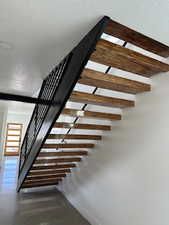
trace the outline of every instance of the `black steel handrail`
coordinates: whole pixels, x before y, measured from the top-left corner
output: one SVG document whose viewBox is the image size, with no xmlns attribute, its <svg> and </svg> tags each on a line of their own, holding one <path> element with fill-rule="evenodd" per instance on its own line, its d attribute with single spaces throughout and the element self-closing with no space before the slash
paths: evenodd
<svg viewBox="0 0 169 225">
<path fill-rule="evenodd" d="M 58 66 L 54 68 L 45 80 L 43 81 L 41 89 L 39 94 L 38 99 L 46 100 L 47 102 L 51 102 L 51 104 L 42 104 L 38 103 L 36 104 L 33 112 L 22 144 L 21 151 L 19 170 L 18 184 L 17 189 L 19 191 L 31 167 L 40 151 L 48 136 L 55 122 L 59 116 L 67 101 L 74 87 L 77 82 L 84 67 L 95 49 L 95 47 L 103 32 L 105 27 L 111 18 L 104 16 L 99 22 L 82 40 L 61 62 Z"/>
<path fill-rule="evenodd" d="M 22 143 L 20 156 L 19 171 L 19 175 L 30 152 L 32 146 L 35 141 L 40 128 L 42 125 L 45 118 L 45 116 L 48 110 L 52 105 L 56 105 L 53 100 L 56 91 L 62 74 L 71 58 L 71 54 L 70 54 L 53 70 L 52 70 L 48 77 L 43 81 L 38 98 L 40 100 L 47 101 L 45 102 L 50 102 L 50 104 L 41 104 L 39 103 L 35 105 L 34 110 L 27 129 L 25 136 Z"/>
</svg>

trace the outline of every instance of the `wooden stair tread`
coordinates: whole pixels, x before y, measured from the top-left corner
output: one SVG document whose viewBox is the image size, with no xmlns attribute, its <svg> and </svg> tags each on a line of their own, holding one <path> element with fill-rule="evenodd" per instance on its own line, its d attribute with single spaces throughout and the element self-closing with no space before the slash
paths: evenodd
<svg viewBox="0 0 169 225">
<path fill-rule="evenodd" d="M 20 133 L 19 135 L 17 134 L 8 134 L 8 136 L 20 137 Z"/>
<path fill-rule="evenodd" d="M 111 90 L 118 91 L 126 93 L 134 94 L 146 91 L 150 91 L 150 85 L 148 84 L 132 80 L 116 76 L 102 73 L 94 70 L 88 69 L 84 69 L 78 82 L 81 84 L 83 84 L 97 87 L 98 88 L 102 88 Z"/>
<path fill-rule="evenodd" d="M 18 146 L 13 146 L 5 145 L 6 148 L 20 148 L 19 144 Z M 7 154 L 7 153 L 6 152 L 6 154 Z"/>
<path fill-rule="evenodd" d="M 27 180 L 27 179 L 23 182 L 26 184 L 31 184 L 33 182 L 49 182 L 50 183 L 62 181 L 62 179 L 60 178 L 53 178 L 51 179 L 36 180 Z"/>
<path fill-rule="evenodd" d="M 42 148 L 93 148 L 95 145 L 92 143 L 70 143 L 66 144 L 44 144 Z"/>
<path fill-rule="evenodd" d="M 146 50 L 163 57 L 169 57 L 169 47 L 164 44 L 161 43 L 138 32 L 121 24 L 116 22 L 112 20 L 110 20 L 105 28 L 104 32 L 107 34 L 112 35 L 115 37 L 116 37 L 130 43 Z"/>
<path fill-rule="evenodd" d="M 21 128 L 8 128 L 8 131 L 21 131 Z"/>
<path fill-rule="evenodd" d="M 121 115 L 119 114 L 106 113 L 100 112 L 89 111 L 79 110 L 67 108 L 62 111 L 62 114 L 71 116 L 76 117 L 87 117 L 91 118 L 93 117 L 98 119 L 102 119 L 117 120 L 121 120 Z"/>
<path fill-rule="evenodd" d="M 87 104 L 91 104 L 95 105 L 111 107 L 116 107 L 121 108 L 130 107 L 134 106 L 134 101 L 128 100 L 117 98 L 110 97 L 99 95 L 86 93 L 77 91 L 73 91 L 71 95 L 69 100 L 75 102 L 83 103 Z"/>
<path fill-rule="evenodd" d="M 52 179 L 56 179 L 57 181 L 57 178 L 61 178 L 66 177 L 66 174 L 60 174 L 58 175 L 46 175 L 42 176 L 44 175 L 38 176 L 29 176 L 25 179 L 28 181 L 33 180 L 37 180 Z"/>
<path fill-rule="evenodd" d="M 91 140 L 101 140 L 102 137 L 98 135 L 84 135 L 78 134 L 80 135 L 76 134 L 49 134 L 48 138 L 46 139 L 76 139 Z"/>
<path fill-rule="evenodd" d="M 58 182 L 55 182 L 51 184 L 52 183 L 48 184 L 50 183 L 38 183 L 34 182 L 33 184 L 23 184 L 21 188 L 21 189 L 28 188 L 42 187 L 45 186 L 53 186 L 58 185 Z"/>
<path fill-rule="evenodd" d="M 60 184 L 57 182 L 47 183 L 49 182 L 45 183 L 47 182 L 43 183 L 44 182 L 39 183 L 41 182 L 36 183 L 38 182 L 34 182 L 30 184 L 23 184 L 21 188 L 32 188 L 37 187 L 50 186 L 56 185 Z"/>
<path fill-rule="evenodd" d="M 70 164 L 65 164 L 51 165 L 43 165 L 41 166 L 37 165 L 33 165 L 31 169 L 31 171 L 44 170 L 42 171 L 47 170 L 45 171 L 50 170 L 63 169 L 72 168 L 76 167 L 76 164 L 74 163 L 68 163 Z"/>
<path fill-rule="evenodd" d="M 169 65 L 165 63 L 161 62 L 157 60 L 141 54 L 137 52 L 118 45 L 105 40 L 100 40 L 96 46 L 96 51 L 92 53 L 91 58 L 92 61 L 114 67 L 123 70 L 147 77 L 149 77 L 160 72 L 165 72 L 169 71 Z"/>
<path fill-rule="evenodd" d="M 40 176 L 43 175 L 41 176 L 46 175 L 53 175 L 62 174 L 69 173 L 72 171 L 69 169 L 60 169 L 58 170 L 54 170 L 40 171 L 30 171 L 28 175 L 29 176 Z"/>
<path fill-rule="evenodd" d="M 54 128 L 66 128 L 81 129 L 96 130 L 104 130 L 106 131 L 111 130 L 111 127 L 107 125 L 100 125 L 94 124 L 90 124 L 74 123 L 76 124 L 68 123 L 60 122 L 56 122 L 54 126 Z"/>
<path fill-rule="evenodd" d="M 36 159 L 35 164 L 41 164 L 46 163 L 47 164 L 52 163 L 56 163 L 71 162 L 80 162 L 81 160 L 81 158 L 77 157 L 73 157 L 71 158 L 61 158 L 47 159 Z"/>
<path fill-rule="evenodd" d="M 88 155 L 88 152 L 86 151 L 67 151 L 67 152 L 65 151 L 63 152 L 42 152 L 37 156 L 40 157 L 47 157 L 62 156 L 74 156 L 78 155 L 82 156 L 84 155 Z"/>
<path fill-rule="evenodd" d="M 35 181 L 37 182 L 25 183 L 27 184 L 24 183 L 21 188 L 30 188 L 44 186 L 58 185 L 59 183 L 57 181 L 47 182 L 41 182 L 43 181 L 39 182 Z"/>
</svg>

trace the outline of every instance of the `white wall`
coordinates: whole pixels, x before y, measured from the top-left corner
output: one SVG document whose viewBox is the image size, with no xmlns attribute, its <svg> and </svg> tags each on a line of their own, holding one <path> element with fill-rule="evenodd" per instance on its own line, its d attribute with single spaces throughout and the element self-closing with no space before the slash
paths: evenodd
<svg viewBox="0 0 169 225">
<path fill-rule="evenodd" d="M 136 107 L 124 110 L 122 121 L 116 121 L 112 122 L 112 131 L 105 133 L 102 141 L 97 143 L 97 147 L 89 152 L 89 156 L 80 163 L 78 168 L 73 169 L 73 173 L 66 178 L 60 188 L 65 194 L 68 200 L 94 225 L 168 225 L 169 219 L 169 126 L 169 73 L 166 73 L 153 77 L 153 84 L 152 91 L 150 92 L 137 95 L 136 102 Z"/>
</svg>

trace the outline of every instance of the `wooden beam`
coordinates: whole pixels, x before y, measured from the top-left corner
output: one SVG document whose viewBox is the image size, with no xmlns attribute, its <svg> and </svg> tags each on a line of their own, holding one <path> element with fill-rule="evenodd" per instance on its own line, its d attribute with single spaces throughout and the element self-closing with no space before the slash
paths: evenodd
<svg viewBox="0 0 169 225">
<path fill-rule="evenodd" d="M 54 126 L 54 128 L 67 128 L 80 129 L 95 130 L 102 130 L 107 131 L 111 130 L 111 127 L 107 125 L 101 125 L 91 124 L 87 124 L 75 123 L 77 124 L 70 123 L 56 122 Z"/>
<path fill-rule="evenodd" d="M 31 184 L 35 182 L 39 182 L 52 183 L 62 181 L 62 179 L 60 178 L 53 178 L 55 179 L 50 179 L 36 180 L 26 180 L 25 179 L 24 184 Z"/>
<path fill-rule="evenodd" d="M 102 137 L 98 135 L 84 135 L 78 134 L 80 135 L 76 134 L 50 134 L 47 139 L 75 139 L 90 140 L 101 140 Z"/>
<path fill-rule="evenodd" d="M 8 136 L 20 137 L 20 133 L 19 135 L 17 134 L 8 134 Z"/>
<path fill-rule="evenodd" d="M 18 156 L 18 152 L 7 152 L 3 154 L 5 155 L 3 156 Z"/>
<path fill-rule="evenodd" d="M 44 182 L 40 181 L 42 182 L 37 182 L 25 183 L 20 187 L 23 188 L 30 188 L 44 186 L 58 185 L 59 183 L 57 181 L 49 182 Z"/>
<path fill-rule="evenodd" d="M 49 178 L 45 179 L 38 179 L 40 178 L 36 179 L 30 180 L 25 179 L 24 184 L 32 184 L 32 182 L 45 182 L 46 183 L 47 182 L 52 183 L 52 184 L 57 182 L 57 183 L 63 180 L 61 178 L 57 178 L 47 179 Z"/>
<path fill-rule="evenodd" d="M 42 181 L 34 181 L 24 182 L 22 186 L 22 188 L 27 188 L 36 187 L 45 186 L 54 185 L 58 185 L 59 184 L 58 180 L 46 180 Z"/>
<path fill-rule="evenodd" d="M 19 126 L 23 124 L 21 123 L 10 123 L 10 125 L 19 125 Z"/>
<path fill-rule="evenodd" d="M 32 166 L 31 171 L 33 170 L 37 170 L 35 171 L 40 170 L 44 170 L 42 171 L 46 170 L 50 170 L 61 169 L 73 168 L 77 166 L 76 165 L 75 163 L 70 163 L 68 164 L 64 164 L 54 165 L 48 166 L 50 165 L 44 165 L 40 166 L 36 165 L 37 166 L 34 165 Z"/>
<path fill-rule="evenodd" d="M 13 145 L 14 146 L 10 145 L 12 146 L 6 145 L 4 146 L 7 148 L 20 148 L 19 144 L 18 146 L 15 146 Z"/>
<path fill-rule="evenodd" d="M 71 96 L 69 100 L 75 102 L 83 103 L 88 104 L 98 105 L 101 106 L 114 107 L 123 108 L 130 107 L 134 106 L 134 101 L 122 99 L 113 97 L 109 97 L 100 95 L 85 93 L 86 92 L 73 91 Z"/>
<path fill-rule="evenodd" d="M 130 28 L 123 25 L 112 20 L 110 20 L 104 31 L 106 34 L 113 35 L 113 36 L 123 40 L 139 47 L 158 55 L 164 57 L 169 57 L 169 47 L 157 41 L 138 32 Z"/>
<path fill-rule="evenodd" d="M 19 128 L 8 128 L 8 131 L 21 131 L 21 129 Z"/>
<path fill-rule="evenodd" d="M 47 164 L 54 163 L 58 163 L 73 162 L 80 162 L 81 160 L 82 159 L 77 157 L 74 157 L 70 158 L 62 158 L 48 159 L 37 159 L 35 162 L 35 164 L 45 164 L 43 163 Z"/>
<path fill-rule="evenodd" d="M 123 70 L 147 77 L 149 77 L 160 72 L 165 72 L 169 71 L 169 65 L 167 64 L 154 59 L 147 56 L 145 56 L 137 52 L 118 45 L 105 40 L 100 40 L 96 46 L 96 51 L 93 52 L 91 56 L 91 60 L 98 63 L 104 64 L 108 66 L 110 66 Z"/>
<path fill-rule="evenodd" d="M 109 74 L 104 74 L 104 73 L 89 69 L 84 69 L 78 82 L 81 84 L 89 85 L 90 86 L 94 86 L 98 88 L 102 88 L 111 90 L 116 91 L 118 91 L 126 93 L 134 94 L 146 91 L 150 91 L 150 85 L 148 84 L 132 80 L 116 76 Z"/>
<path fill-rule="evenodd" d="M 66 177 L 66 174 L 58 174 L 56 175 L 48 175 L 34 176 L 28 176 L 26 179 L 26 181 L 35 180 L 44 180 L 47 179 L 45 180 L 50 179 L 54 179 L 58 180 L 58 178 L 61 178 Z"/>
<path fill-rule="evenodd" d="M 62 174 L 69 173 L 72 171 L 69 169 L 61 169 L 63 170 L 59 169 L 61 170 L 53 170 L 39 171 L 35 171 L 33 170 L 29 172 L 28 176 L 40 176 L 47 175 L 51 175 Z"/>
<path fill-rule="evenodd" d="M 94 118 L 101 119 L 116 120 L 121 120 L 121 115 L 119 114 L 106 113 L 100 112 L 88 111 L 73 109 L 72 109 L 67 108 L 62 111 L 62 114 L 75 117 L 85 117 Z"/>
<path fill-rule="evenodd" d="M 65 152 L 42 152 L 37 156 L 40 157 L 48 157 L 63 156 L 79 156 L 77 155 L 81 156 L 88 155 L 88 152 L 86 151 L 69 151 Z"/>
<path fill-rule="evenodd" d="M 45 144 L 44 143 L 43 148 L 94 148 L 95 145 L 92 143 L 72 143 L 74 144 L 70 143 L 68 144 Z"/>
</svg>

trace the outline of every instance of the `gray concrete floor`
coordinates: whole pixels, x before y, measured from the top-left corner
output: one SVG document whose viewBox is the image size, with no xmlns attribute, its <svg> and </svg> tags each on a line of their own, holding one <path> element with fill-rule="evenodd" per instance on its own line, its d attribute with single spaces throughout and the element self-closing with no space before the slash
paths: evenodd
<svg viewBox="0 0 169 225">
<path fill-rule="evenodd" d="M 6 157 L 3 162 L 3 166 L 0 172 L 0 225 L 90 225 L 73 207 L 57 189 L 55 188 L 49 190 L 41 188 L 40 190 L 34 190 L 20 193 L 16 193 L 17 169 L 18 159 L 15 157 Z"/>
</svg>

